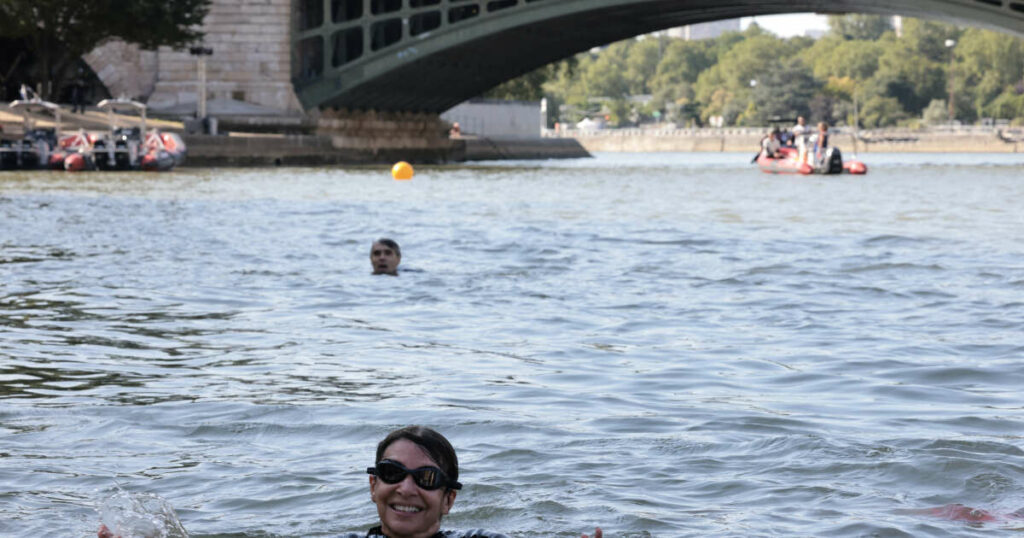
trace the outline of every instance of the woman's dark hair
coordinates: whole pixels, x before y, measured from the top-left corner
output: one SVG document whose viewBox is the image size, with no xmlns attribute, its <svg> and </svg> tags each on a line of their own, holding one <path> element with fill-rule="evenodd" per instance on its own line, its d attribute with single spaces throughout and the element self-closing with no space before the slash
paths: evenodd
<svg viewBox="0 0 1024 538">
<path fill-rule="evenodd" d="M 398 258 L 401 258 L 401 251 L 400 247 L 397 242 L 391 239 L 387 238 L 380 238 L 374 243 L 379 243 L 384 245 L 392 249 L 395 253 Z"/>
<path fill-rule="evenodd" d="M 426 453 L 441 469 L 447 476 L 450 482 L 455 483 L 458 479 L 459 469 L 457 457 L 454 449 L 450 443 L 444 436 L 432 429 L 417 425 L 412 425 L 390 432 L 377 446 L 375 463 L 381 461 L 384 453 L 388 446 L 401 439 L 409 440 L 422 448 Z"/>
</svg>

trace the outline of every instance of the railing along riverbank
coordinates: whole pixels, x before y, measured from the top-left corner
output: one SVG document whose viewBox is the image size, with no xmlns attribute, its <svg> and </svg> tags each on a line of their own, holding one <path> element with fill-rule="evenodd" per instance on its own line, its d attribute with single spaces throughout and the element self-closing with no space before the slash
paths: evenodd
<svg viewBox="0 0 1024 538">
<path fill-rule="evenodd" d="M 579 141 L 586 150 L 592 152 L 745 152 L 758 147 L 768 128 L 735 127 L 727 128 L 681 128 L 661 127 L 656 128 L 592 129 L 548 129 L 543 132 L 545 138 L 571 138 Z M 848 128 L 835 128 L 831 130 L 832 143 L 847 152 L 988 152 L 1017 153 L 1024 152 L 1024 127 L 944 126 L 926 129 L 862 129 L 856 132 Z"/>
</svg>

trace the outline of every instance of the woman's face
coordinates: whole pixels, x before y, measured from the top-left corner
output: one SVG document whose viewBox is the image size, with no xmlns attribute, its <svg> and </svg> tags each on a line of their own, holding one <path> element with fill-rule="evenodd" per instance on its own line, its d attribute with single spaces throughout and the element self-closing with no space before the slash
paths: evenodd
<svg viewBox="0 0 1024 538">
<path fill-rule="evenodd" d="M 431 536 L 439 531 L 441 516 L 448 514 L 457 492 L 442 487 L 432 491 L 425 490 L 416 485 L 411 475 L 407 475 L 402 481 L 396 484 L 387 484 L 375 476 L 370 476 L 371 499 L 376 503 L 383 533 L 392 538 L 422 538 Z M 439 467 L 420 446 L 406 439 L 399 439 L 391 444 L 385 449 L 382 459 L 388 459 L 400 463 L 410 469 L 428 466 Z"/>
</svg>

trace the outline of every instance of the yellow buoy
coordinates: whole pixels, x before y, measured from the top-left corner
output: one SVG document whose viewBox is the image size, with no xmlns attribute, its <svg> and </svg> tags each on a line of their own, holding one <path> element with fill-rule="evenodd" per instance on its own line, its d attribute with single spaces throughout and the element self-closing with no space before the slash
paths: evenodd
<svg viewBox="0 0 1024 538">
<path fill-rule="evenodd" d="M 414 174 L 413 166 L 408 163 L 409 162 L 401 161 L 393 165 L 391 172 L 394 180 L 411 180 Z"/>
</svg>

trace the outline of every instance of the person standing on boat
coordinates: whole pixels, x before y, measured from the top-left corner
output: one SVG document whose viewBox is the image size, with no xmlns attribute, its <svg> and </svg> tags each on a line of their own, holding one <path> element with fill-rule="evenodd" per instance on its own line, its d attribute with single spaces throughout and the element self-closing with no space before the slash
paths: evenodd
<svg viewBox="0 0 1024 538">
<path fill-rule="evenodd" d="M 798 116 L 796 121 L 797 123 L 792 127 L 791 132 L 794 138 L 804 135 L 807 129 L 806 126 L 806 119 L 802 116 Z"/>
<path fill-rule="evenodd" d="M 815 159 L 816 164 L 822 160 L 829 143 L 829 125 L 825 122 L 819 122 L 817 134 L 812 137 Z"/>
<path fill-rule="evenodd" d="M 798 149 L 798 161 L 802 163 L 806 162 L 807 150 L 807 134 L 806 121 L 803 116 L 798 116 L 796 125 L 793 126 L 791 130 L 792 135 L 791 139 L 793 143 Z"/>
</svg>

